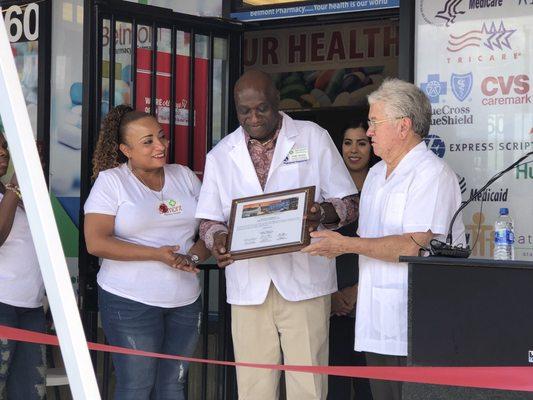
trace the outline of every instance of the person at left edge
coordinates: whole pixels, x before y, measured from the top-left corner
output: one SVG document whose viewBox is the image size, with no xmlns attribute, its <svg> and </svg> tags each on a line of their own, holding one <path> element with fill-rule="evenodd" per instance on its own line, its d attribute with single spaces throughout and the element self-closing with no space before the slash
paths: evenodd
<svg viewBox="0 0 533 400">
<path fill-rule="evenodd" d="M 227 301 L 232 305 L 232 335 L 236 361 L 277 364 L 282 361 L 287 364 L 327 365 L 330 294 L 337 291 L 335 261 L 298 252 L 234 261 L 226 251 L 227 224 L 233 199 L 310 186 L 316 186 L 314 204 L 309 208 L 308 218 L 313 231 L 320 222 L 332 227 L 350 222 L 356 218 L 355 186 L 328 132 L 312 122 L 294 120 L 278 110 L 279 94 L 268 74 L 256 70 L 249 70 L 240 77 L 234 88 L 234 98 L 240 127 L 221 141 L 207 156 L 203 183 L 196 216 L 204 219 L 199 230 L 221 267 L 226 267 Z M 237 378 L 239 400 L 273 400 L 278 398 L 279 371 L 237 367 Z M 286 377 L 287 400 L 327 399 L 327 375 L 287 372 Z M 300 155 L 296 159 L 288 152 L 292 150 Z"/>
<path fill-rule="evenodd" d="M 85 235 L 88 251 L 104 259 L 98 275 L 99 305 L 104 332 L 110 344 L 135 349 L 186 356 L 192 356 L 198 340 L 201 317 L 200 289 L 196 264 L 209 256 L 202 240 L 196 240 L 199 222 L 194 216 L 201 183 L 188 167 L 166 164 L 168 142 L 162 128 L 154 117 L 122 105 L 112 109 L 104 120 L 93 159 L 94 185 L 85 204 Z M 113 358 L 116 374 L 115 400 L 160 400 L 167 399 L 184 400 L 187 369 L 187 362 L 114 354 Z"/>
<path fill-rule="evenodd" d="M 44 333 L 45 329 L 45 315 L 43 309 L 44 286 L 33 242 L 16 175 L 14 172 L 7 184 L 0 183 L 0 325 Z M 41 400 L 46 398 L 46 353 L 44 345 L 0 339 L 0 400 Z M 10 156 L 0 122 L 0 178 L 7 173 Z"/>
</svg>

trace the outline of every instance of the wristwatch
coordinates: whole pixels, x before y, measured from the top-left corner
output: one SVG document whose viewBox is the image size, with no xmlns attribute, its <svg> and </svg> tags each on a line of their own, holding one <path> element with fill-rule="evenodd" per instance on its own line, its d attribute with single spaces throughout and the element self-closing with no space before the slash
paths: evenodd
<svg viewBox="0 0 533 400">
<path fill-rule="evenodd" d="M 194 265 L 198 264 L 199 260 L 199 256 L 195 254 L 189 254 L 190 259 L 191 261 Z"/>
</svg>

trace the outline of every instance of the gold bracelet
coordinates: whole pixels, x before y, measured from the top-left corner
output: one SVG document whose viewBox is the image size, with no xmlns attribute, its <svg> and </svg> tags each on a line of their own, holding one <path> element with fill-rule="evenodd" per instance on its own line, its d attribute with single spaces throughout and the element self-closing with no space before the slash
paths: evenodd
<svg viewBox="0 0 533 400">
<path fill-rule="evenodd" d="M 18 186 L 11 184 L 10 185 L 9 183 L 4 185 L 6 189 L 16 194 L 17 197 L 21 200 L 22 200 L 22 195 Z"/>
</svg>

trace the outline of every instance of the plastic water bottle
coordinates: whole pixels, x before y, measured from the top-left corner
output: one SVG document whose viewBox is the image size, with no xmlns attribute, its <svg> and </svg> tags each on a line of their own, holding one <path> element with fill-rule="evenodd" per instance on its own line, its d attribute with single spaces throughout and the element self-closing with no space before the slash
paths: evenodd
<svg viewBox="0 0 533 400">
<path fill-rule="evenodd" d="M 495 221 L 494 232 L 494 260 L 514 260 L 514 226 L 513 221 L 509 215 L 509 211 L 508 208 L 500 208 L 499 218 Z"/>
</svg>

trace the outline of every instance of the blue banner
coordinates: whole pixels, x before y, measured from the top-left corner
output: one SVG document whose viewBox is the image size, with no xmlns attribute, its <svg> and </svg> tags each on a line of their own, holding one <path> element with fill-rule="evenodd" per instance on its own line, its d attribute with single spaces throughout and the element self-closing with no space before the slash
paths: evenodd
<svg viewBox="0 0 533 400">
<path fill-rule="evenodd" d="M 289 18 L 326 14 L 331 14 L 353 12 L 358 12 L 372 10 L 394 8 L 399 7 L 400 0 L 354 0 L 348 1 L 288 7 L 282 7 L 231 13 L 231 17 L 243 21 L 252 21 Z"/>
</svg>

